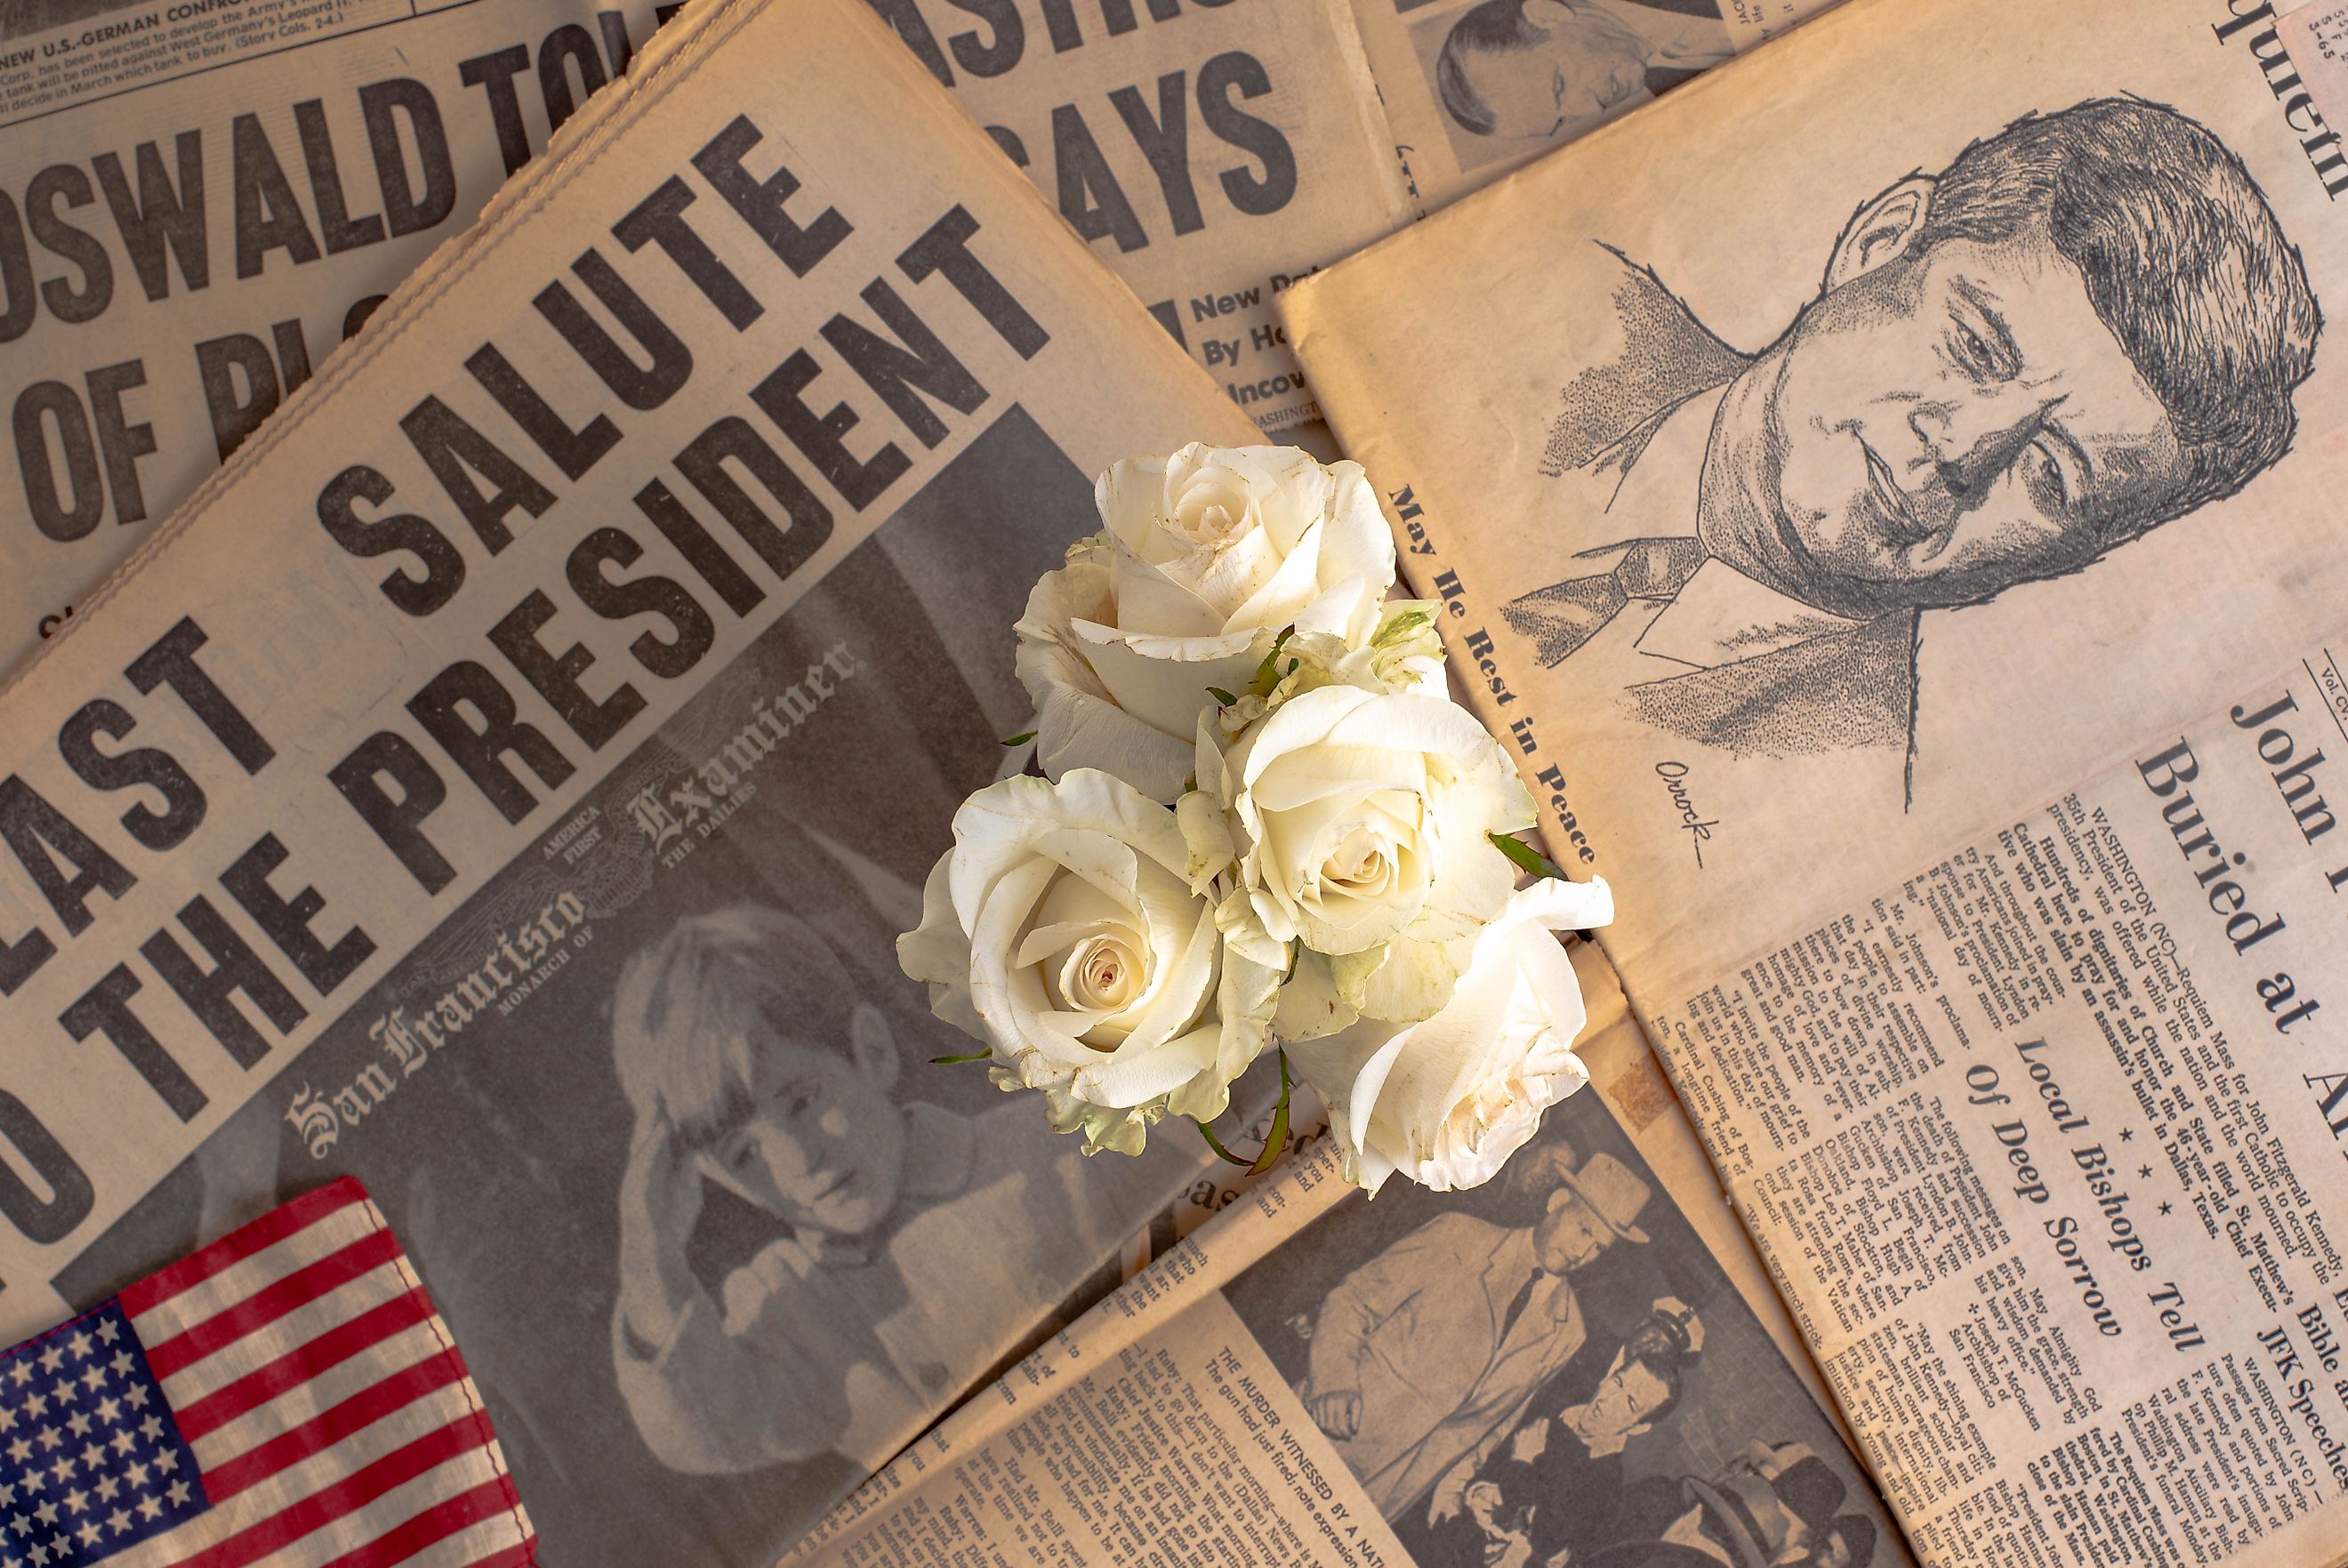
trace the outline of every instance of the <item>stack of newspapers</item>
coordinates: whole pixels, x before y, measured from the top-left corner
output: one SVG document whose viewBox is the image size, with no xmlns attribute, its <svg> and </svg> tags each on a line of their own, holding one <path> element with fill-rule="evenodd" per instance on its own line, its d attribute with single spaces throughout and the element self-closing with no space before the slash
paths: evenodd
<svg viewBox="0 0 2348 1568">
<path fill-rule="evenodd" d="M 1994 1568 L 2348 1563 L 2348 350 L 2324 331 L 2348 278 L 2347 0 L 0 0 L 0 1344 L 38 1332 L 304 1192 L 363 1181 L 460 1345 L 548 1563 L 572 1568 L 805 1563 L 1003 1568 Z M 1011 631 L 1031 583 L 1096 523 L 1092 477 L 1125 456 L 1272 438 L 1365 464 L 1463 691 L 1520 767 L 1553 861 L 1614 887 L 1617 923 L 1575 947 L 1591 1082 L 1488 1185 L 1359 1195 L 1304 1105 L 1286 1159 L 1252 1182 L 1169 1124 L 1140 1157 L 1091 1157 L 992 1084 L 895 963 L 959 800 L 1028 763 Z M 793 1041 L 766 1083 L 835 1225 L 787 1227 L 741 1183 L 660 1180 L 747 1115 L 713 1055 L 753 1015 Z M 209 1562 L 496 1562 L 449 1537 L 346 1559 L 294 1545 Z M 0 1496 L 0 1564 L 45 1562 L 26 1515 L 57 1504 Z"/>
</svg>

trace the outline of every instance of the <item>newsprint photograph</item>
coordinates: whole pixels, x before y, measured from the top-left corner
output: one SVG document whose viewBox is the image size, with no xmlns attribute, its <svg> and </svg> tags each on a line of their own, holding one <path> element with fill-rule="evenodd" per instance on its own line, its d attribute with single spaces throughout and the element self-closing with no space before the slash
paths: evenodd
<svg viewBox="0 0 2348 1568">
<path fill-rule="evenodd" d="M 426 1268 L 434 1301 L 466 1331 L 462 1346 L 549 1553 L 582 1565 L 746 1560 L 785 1542 L 1015 1344 L 1061 1326 L 1117 1280 L 1121 1243 L 1193 1177 L 1201 1150 L 1167 1141 L 1142 1159 L 1094 1159 L 973 1067 L 931 1066 L 961 1040 L 894 972 L 893 936 L 911 925 L 954 804 L 1001 763 L 988 716 L 1017 708 L 1005 658 L 974 660 L 969 684 L 942 623 L 986 606 L 1006 624 L 1025 584 L 1091 510 L 1084 477 L 1014 409 L 537 841 L 514 860 L 85 1253 L 58 1283 L 69 1301 L 102 1301 L 161 1257 L 179 1256 L 338 1174 L 355 1173 Z"/>
<path fill-rule="evenodd" d="M 1560 1105 L 1498 1180 L 1462 1193 L 1404 1192 L 1328 1214 L 1228 1286 L 1225 1297 L 1420 1568 L 1605 1564 L 1612 1568 L 1687 1568 L 1759 1562 L 1778 1568 L 1887 1568 L 1902 1558 L 1865 1472 L 1593 1092 Z"/>
</svg>

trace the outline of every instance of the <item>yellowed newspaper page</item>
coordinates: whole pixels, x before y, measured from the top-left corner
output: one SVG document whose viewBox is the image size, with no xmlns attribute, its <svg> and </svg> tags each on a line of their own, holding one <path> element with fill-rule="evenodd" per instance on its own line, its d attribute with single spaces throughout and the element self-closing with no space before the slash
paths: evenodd
<svg viewBox="0 0 2348 1568">
<path fill-rule="evenodd" d="M 2147 735 L 2119 765 L 1935 858 L 1648 1016 L 1701 1130 L 1925 1563 L 2328 1563 L 2348 1559 L 2348 1265 L 2340 1237 L 2348 1063 L 2336 1024 L 2338 899 L 2348 871 L 2328 773 L 2348 751 L 2348 647 L 2335 638 L 2213 715 Z"/>
<path fill-rule="evenodd" d="M 1446 625 L 1542 803 L 1551 847 L 1617 886 L 1621 919 L 1601 939 L 1925 1563 L 2323 1563 L 2344 1556 L 2336 1255 L 2324 1216 L 2348 1197 L 2334 1088 L 2348 1061 L 2323 1009 L 2337 895 L 2325 757 L 2346 755 L 2326 644 L 2347 601 L 2335 512 L 2344 385 L 2322 305 L 2348 291 L 2347 157 L 2282 34 L 2325 13 L 2249 4 L 2035 6 L 1861 0 L 1302 287 L 1290 323 L 1339 429 L 1387 493 L 1415 584 L 1447 600 Z"/>
<path fill-rule="evenodd" d="M 843 1504 L 786 1562 L 917 1568 L 942 1563 L 1328 1568 L 1477 1568 L 1594 1563 L 1787 1561 L 1891 1565 L 1910 1562 L 1862 1470 L 1715 1258 L 1704 1209 L 1733 1228 L 1699 1156 L 1686 1185 L 1648 1161 L 1656 1116 L 1594 1086 L 1550 1109 L 1542 1131 L 1492 1183 L 1461 1194 L 1390 1186 L 1371 1201 L 1344 1185 L 1325 1141 L 1312 1147 L 915 1444 Z M 1587 947 L 1577 955 L 1593 1016 L 1582 1047 L 1599 1087 L 1647 1048 L 1602 961 Z"/>
<path fill-rule="evenodd" d="M 1409 196 L 1421 215 L 1437 209 L 1815 15 L 1836 0 L 1351 0 Z"/>
<path fill-rule="evenodd" d="M 1633 997 L 1710 978 L 1820 909 L 1845 907 L 2008 809 L 2065 789 L 2151 728 L 2210 710 L 2249 676 L 2327 634 L 2348 589 L 2330 495 L 2348 399 L 2348 361 L 2321 331 L 2322 302 L 2348 295 L 2348 237 L 2333 198 L 2348 162 L 2310 114 L 2266 17 L 2184 0 L 2068 6 L 1868 0 L 1839 10 L 1292 291 L 1288 318 L 1341 434 L 1391 500 L 1413 584 L 1437 596 L 1485 712 L 1514 742 L 1568 866 L 1621 882 L 1621 919 L 1602 936 Z"/>
<path fill-rule="evenodd" d="M 1132 286 L 1161 323 L 1265 432 L 1287 436 L 1318 411 L 1278 318 L 1277 300 L 1291 283 L 1387 233 L 1411 215 L 1346 0 L 872 0 L 936 77 L 950 88 L 1104 261 Z"/>
<path fill-rule="evenodd" d="M 1120 456 L 1255 432 L 860 0 L 729 0 L 683 15 L 216 473 L 0 694 L 0 1333 L 31 1332 L 293 1193 L 354 1174 L 392 1218 L 480 1383 L 553 1560 L 574 1565 L 763 1564 L 971 1389 L 1117 1283 L 1126 1240 L 1201 1179 L 1204 1148 L 1160 1136 L 1142 1159 L 1088 1161 L 975 1067 L 894 961 L 959 799 L 1022 759 L 1001 743 L 1029 721 L 1009 631 L 1035 579 L 1095 523 L 1091 477 Z"/>
<path fill-rule="evenodd" d="M 0 670 L 20 661 L 440 242 L 463 232 L 492 193 L 592 91 L 618 74 L 675 5 L 647 0 L 0 0 Z M 1385 233 L 1409 214 L 1345 0 L 987 0 L 973 8 L 928 0 L 874 0 L 905 41 L 1262 430 L 1327 445 L 1301 369 L 1288 351 L 1274 302 L 1290 282 Z"/>
<path fill-rule="evenodd" d="M 15 666 L 81 607 L 84 593 L 129 552 L 441 242 L 462 233 L 508 174 L 544 148 L 550 130 L 625 67 L 675 5 L 633 0 L 0 0 L 0 409 L 7 417 L 0 487 L 0 671 Z"/>
</svg>

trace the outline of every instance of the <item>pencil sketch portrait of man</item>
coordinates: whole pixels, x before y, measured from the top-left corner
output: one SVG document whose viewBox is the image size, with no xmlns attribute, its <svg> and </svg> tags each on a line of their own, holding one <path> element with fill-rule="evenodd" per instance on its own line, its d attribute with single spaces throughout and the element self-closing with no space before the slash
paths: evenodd
<svg viewBox="0 0 2348 1568">
<path fill-rule="evenodd" d="M 1968 148 L 1939 174 L 1906 177 L 1859 207 L 1828 257 L 1821 285 L 1775 342 L 1750 355 L 1722 342 L 1652 272 L 1616 253 L 1621 354 L 1574 377 L 1550 434 L 1542 472 L 1597 484 L 1615 542 L 1561 562 L 1563 579 L 1507 603 L 1503 618 L 1548 666 L 1573 658 L 1621 675 L 1628 711 L 1651 727 L 1735 753 L 1768 756 L 1912 746 L 1919 616 L 1985 603 L 2011 587 L 2079 571 L 2157 527 L 2233 494 L 2283 456 L 2293 438 L 2293 391 L 2309 375 L 2322 318 L 2300 257 L 2243 163 L 2200 124 L 2164 105 L 2107 98 L 2025 118 Z"/>
</svg>

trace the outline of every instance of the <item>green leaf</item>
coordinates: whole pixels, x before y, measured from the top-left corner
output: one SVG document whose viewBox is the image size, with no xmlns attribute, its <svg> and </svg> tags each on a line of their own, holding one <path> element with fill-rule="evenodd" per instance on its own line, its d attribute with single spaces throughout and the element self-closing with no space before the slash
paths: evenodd
<svg viewBox="0 0 2348 1568">
<path fill-rule="evenodd" d="M 1278 1053 L 1281 1076 L 1281 1090 L 1275 1108 L 1274 1118 L 1262 1151 L 1249 1170 L 1250 1175 L 1260 1175 L 1271 1168 L 1286 1144 L 1289 1131 L 1292 1084 L 1290 1067 L 1283 1047 Z"/>
<path fill-rule="evenodd" d="M 1293 633 L 1292 628 L 1281 632 L 1249 682 L 1248 691 L 1253 696 L 1268 698 L 1282 676 L 1277 662 L 1285 644 Z M 1288 668 L 1292 673 L 1296 666 L 1296 661 L 1291 660 Z"/>
<path fill-rule="evenodd" d="M 1033 729 L 1004 739 L 1000 743 L 1006 748 L 1014 748 L 1023 746 L 1035 739 L 1037 732 Z"/>
<path fill-rule="evenodd" d="M 1511 862 L 1526 872 L 1540 877 L 1557 880 L 1569 880 L 1559 867 L 1520 839 L 1495 832 L 1488 834 L 1488 838 Z"/>
<path fill-rule="evenodd" d="M 1303 946 L 1301 935 L 1292 939 L 1292 953 L 1291 961 L 1286 973 L 1282 977 L 1282 985 L 1293 979 L 1301 964 Z"/>
<path fill-rule="evenodd" d="M 1214 697 L 1220 707 L 1227 707 L 1234 705 L 1238 699 L 1235 695 L 1226 690 L 1210 686 L 1205 688 L 1210 696 Z"/>
<path fill-rule="evenodd" d="M 1196 1123 L 1202 1137 L 1211 1150 L 1222 1160 L 1230 1163 L 1244 1167 L 1251 1167 L 1251 1161 L 1245 1157 L 1233 1154 L 1221 1144 L 1206 1122 L 1200 1121 Z"/>
<path fill-rule="evenodd" d="M 933 1057 L 928 1059 L 934 1065 L 949 1065 L 990 1058 L 992 1054 L 990 1049 L 983 1049 L 967 1054 Z"/>
<path fill-rule="evenodd" d="M 1433 617 L 1427 612 L 1414 610 L 1395 616 L 1379 628 L 1373 637 L 1374 645 L 1385 645 L 1430 623 Z"/>
</svg>

